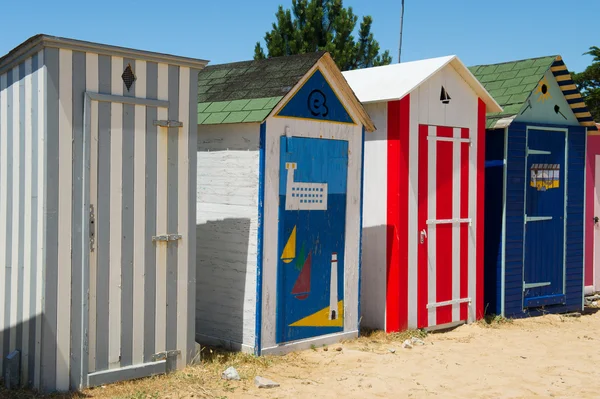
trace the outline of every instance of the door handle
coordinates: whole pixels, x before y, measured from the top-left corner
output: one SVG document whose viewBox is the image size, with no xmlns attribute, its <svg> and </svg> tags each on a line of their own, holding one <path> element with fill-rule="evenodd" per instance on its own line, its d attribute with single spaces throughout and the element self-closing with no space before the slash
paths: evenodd
<svg viewBox="0 0 600 399">
<path fill-rule="evenodd" d="M 425 229 L 423 229 L 422 231 L 421 229 L 420 236 L 420 244 L 423 244 L 425 239 L 426 237 L 427 239 L 427 233 Z"/>
<path fill-rule="evenodd" d="M 594 216 L 594 223 L 597 224 L 600 220 L 600 218 L 598 216 Z"/>
</svg>

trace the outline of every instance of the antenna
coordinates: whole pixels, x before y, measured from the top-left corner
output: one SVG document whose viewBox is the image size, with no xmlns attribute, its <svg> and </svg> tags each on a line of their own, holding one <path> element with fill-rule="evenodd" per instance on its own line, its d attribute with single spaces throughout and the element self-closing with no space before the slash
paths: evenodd
<svg viewBox="0 0 600 399">
<path fill-rule="evenodd" d="M 404 0 L 401 0 L 401 6 L 400 25 L 400 35 L 399 44 L 398 59 L 398 63 L 402 62 L 401 61 L 401 52 L 402 44 L 403 28 L 404 8 Z"/>
</svg>

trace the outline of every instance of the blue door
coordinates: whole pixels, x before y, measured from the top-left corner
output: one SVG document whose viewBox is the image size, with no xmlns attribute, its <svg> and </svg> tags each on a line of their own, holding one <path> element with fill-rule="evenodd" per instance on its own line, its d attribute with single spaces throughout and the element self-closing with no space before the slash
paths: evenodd
<svg viewBox="0 0 600 399">
<path fill-rule="evenodd" d="M 564 303 L 564 251 L 565 229 L 565 184 L 566 180 L 565 159 L 566 139 L 564 131 L 529 129 L 527 137 L 527 177 L 525 193 L 525 232 L 524 255 L 524 307 L 537 307 Z"/>
<path fill-rule="evenodd" d="M 279 195 L 277 330 L 277 343 L 286 342 L 343 331 L 344 265 L 348 142 L 344 141 L 293 137 L 289 138 L 283 136 L 281 140 Z"/>
</svg>

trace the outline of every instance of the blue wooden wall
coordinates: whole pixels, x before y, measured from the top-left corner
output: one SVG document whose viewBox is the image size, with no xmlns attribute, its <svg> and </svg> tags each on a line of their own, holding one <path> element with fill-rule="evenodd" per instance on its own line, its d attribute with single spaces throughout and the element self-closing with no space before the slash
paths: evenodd
<svg viewBox="0 0 600 399">
<path fill-rule="evenodd" d="M 525 317 L 548 313 L 558 313 L 581 310 L 583 301 L 584 243 L 584 207 L 585 145 L 586 135 L 584 127 L 545 125 L 513 122 L 508 129 L 507 151 L 506 202 L 506 227 L 505 236 L 495 240 L 502 228 L 502 223 L 492 216 L 487 217 L 494 209 L 498 209 L 497 199 L 503 191 L 491 166 L 486 169 L 486 180 L 490 176 L 491 182 L 486 182 L 486 222 L 485 233 L 486 239 L 485 258 L 486 292 L 485 297 L 488 304 L 487 313 L 500 314 L 500 292 L 502 261 L 501 250 L 502 238 L 505 242 L 504 262 L 505 266 L 505 285 L 504 316 L 509 317 Z M 568 151 L 566 257 L 566 303 L 562 305 L 550 306 L 543 309 L 523 309 L 523 286 L 524 200 L 526 148 L 526 126 L 553 127 L 568 128 Z M 498 131 L 488 131 L 489 146 L 499 147 Z M 486 154 L 486 161 L 498 160 L 496 151 L 490 149 Z M 499 184 L 498 189 L 490 187 Z"/>
<path fill-rule="evenodd" d="M 503 193 L 504 140 L 504 129 L 487 130 L 486 142 L 485 169 L 485 202 L 484 213 L 485 223 L 484 246 L 484 307 L 488 314 L 501 314 L 501 293 L 502 285 L 501 281 L 502 233 Z"/>
</svg>

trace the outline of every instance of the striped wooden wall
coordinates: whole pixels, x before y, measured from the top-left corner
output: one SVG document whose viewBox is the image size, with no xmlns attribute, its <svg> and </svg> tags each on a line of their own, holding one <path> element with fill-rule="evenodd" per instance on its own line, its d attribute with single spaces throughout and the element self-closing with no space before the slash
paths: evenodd
<svg viewBox="0 0 600 399">
<path fill-rule="evenodd" d="M 40 52 L 0 75 L 0 355 L 3 376 L 5 368 L 3 360 L 6 355 L 16 349 L 21 350 L 22 380 L 31 383 L 38 384 L 40 373 L 42 311 L 44 288 L 43 282 L 45 203 L 44 177 L 45 155 L 44 148 L 46 135 L 44 122 L 45 84 L 44 53 Z"/>
<path fill-rule="evenodd" d="M 195 176 L 197 71 L 186 67 L 66 49 L 47 48 L 1 77 L 0 116 L 1 135 L 0 150 L 0 226 L 7 228 L 0 241 L 0 345 L 2 357 L 15 348 L 22 349 L 24 381 L 43 390 L 63 390 L 78 388 L 87 381 L 83 373 L 123 367 L 149 361 L 155 352 L 177 349 L 181 350 L 178 366 L 186 365 L 194 347 L 195 260 Z M 84 100 L 86 91 L 119 96 L 169 100 L 169 109 L 116 103 L 92 102 L 90 162 L 96 165 L 97 175 L 84 176 Z M 83 178 L 90 178 L 90 201 L 95 207 L 97 224 L 96 249 L 89 255 L 89 327 L 81 309 L 87 294 L 82 291 L 83 251 L 89 250 L 88 238 L 82 236 L 82 226 L 89 222 L 89 212 L 83 209 Z M 153 244 L 152 235 L 182 233 L 183 239 L 169 246 Z M 183 120 L 184 129 L 157 128 L 153 124 L 154 119 Z M 133 70 L 137 79 L 129 91 L 120 76 L 128 64 Z"/>
</svg>

